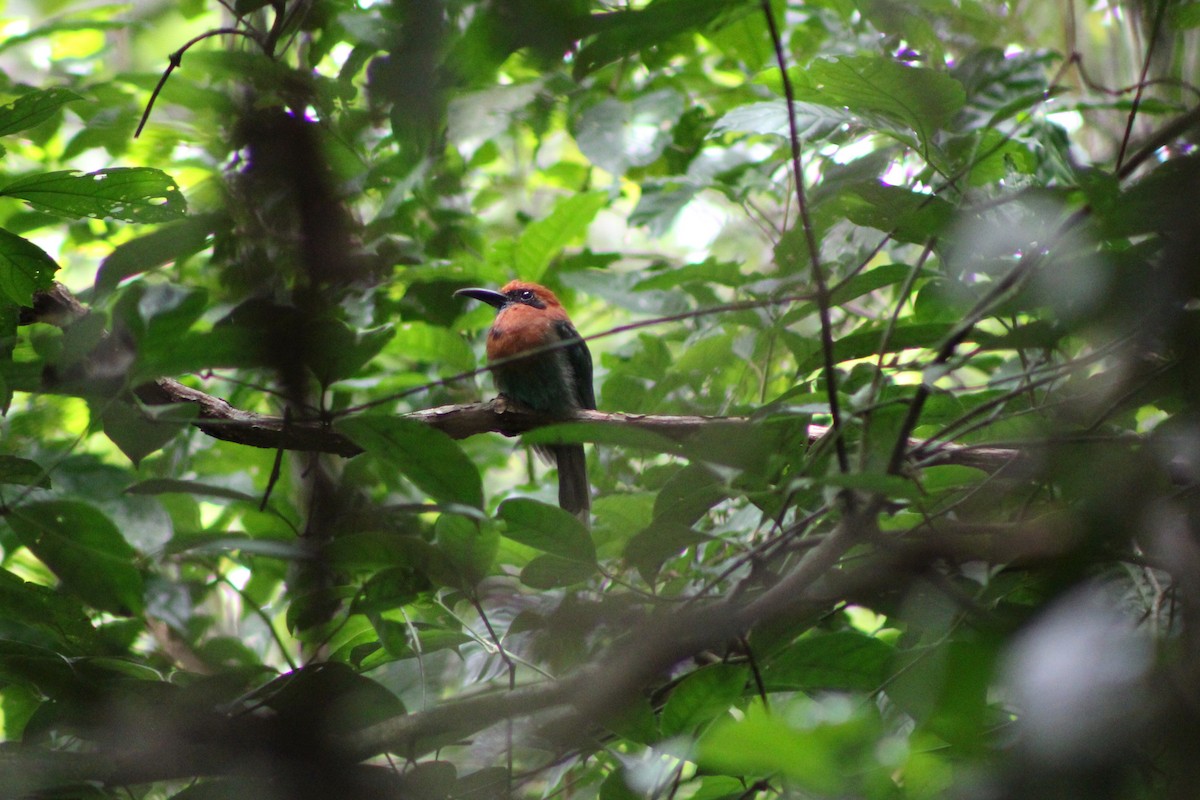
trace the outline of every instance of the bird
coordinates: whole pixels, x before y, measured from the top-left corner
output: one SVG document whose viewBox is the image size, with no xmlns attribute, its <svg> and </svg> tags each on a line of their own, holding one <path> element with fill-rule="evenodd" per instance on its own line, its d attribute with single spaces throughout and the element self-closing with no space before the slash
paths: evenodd
<svg viewBox="0 0 1200 800">
<path fill-rule="evenodd" d="M 503 398 L 535 411 L 556 415 L 567 414 L 576 409 L 596 409 L 591 353 L 553 291 L 535 283 L 513 279 L 498 291 L 484 288 L 466 288 L 456 291 L 454 295 L 482 301 L 498 311 L 487 335 L 486 352 L 497 390 Z M 559 506 L 586 521 L 590 512 L 590 493 L 583 444 L 559 444 L 535 447 L 540 454 L 558 465 Z M 512 361 L 507 360 L 561 342 L 567 344 Z"/>
</svg>

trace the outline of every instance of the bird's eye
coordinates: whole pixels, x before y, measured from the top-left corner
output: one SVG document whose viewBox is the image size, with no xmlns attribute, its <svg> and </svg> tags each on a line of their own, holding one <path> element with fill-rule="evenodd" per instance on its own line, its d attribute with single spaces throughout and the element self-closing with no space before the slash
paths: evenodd
<svg viewBox="0 0 1200 800">
<path fill-rule="evenodd" d="M 534 292 L 527 289 L 520 292 L 519 296 L 522 301 L 529 301 L 534 299 Z"/>
</svg>

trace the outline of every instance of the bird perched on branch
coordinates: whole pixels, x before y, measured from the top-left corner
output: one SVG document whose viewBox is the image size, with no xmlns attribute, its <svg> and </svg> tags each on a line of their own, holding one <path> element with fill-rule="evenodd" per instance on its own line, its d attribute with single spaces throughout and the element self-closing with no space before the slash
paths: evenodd
<svg viewBox="0 0 1200 800">
<path fill-rule="evenodd" d="M 512 281 L 497 291 L 479 288 L 460 289 L 454 294 L 479 300 L 497 308 L 497 316 L 488 333 L 486 350 L 489 364 L 513 358 L 494 367 L 493 372 L 496 387 L 502 396 L 530 409 L 551 414 L 563 414 L 579 409 L 596 409 L 592 378 L 592 361 L 590 352 L 555 295 L 547 288 L 530 282 Z M 590 507 L 584 448 L 580 443 L 537 447 L 538 452 L 557 463 L 559 480 L 559 505 L 586 520 Z"/>
</svg>

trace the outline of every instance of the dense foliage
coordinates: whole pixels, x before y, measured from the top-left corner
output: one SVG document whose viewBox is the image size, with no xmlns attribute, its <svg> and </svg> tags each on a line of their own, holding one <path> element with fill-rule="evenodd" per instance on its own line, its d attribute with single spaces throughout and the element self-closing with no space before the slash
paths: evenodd
<svg viewBox="0 0 1200 800">
<path fill-rule="evenodd" d="M 1200 271 L 1197 48 L 1200 3 L 1002 0 L 380 0 L 193 0 L 105 5 L 59 0 L 8 4 L 0 62 L 0 797 L 299 798 L 664 797 L 1192 797 L 1198 782 L 1200 555 Z M 559 425 L 491 405 L 481 339 L 493 313 L 452 293 L 521 277 L 550 286 L 591 343 L 601 415 Z M 531 444 L 586 441 L 594 499 L 590 526 L 554 506 L 555 480 Z"/>
</svg>

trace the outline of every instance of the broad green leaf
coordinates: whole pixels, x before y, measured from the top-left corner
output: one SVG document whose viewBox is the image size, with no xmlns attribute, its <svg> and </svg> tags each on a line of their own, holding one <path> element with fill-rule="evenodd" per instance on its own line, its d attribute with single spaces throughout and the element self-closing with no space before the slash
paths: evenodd
<svg viewBox="0 0 1200 800">
<path fill-rule="evenodd" d="M 430 543 L 417 536 L 381 531 L 370 531 L 339 536 L 322 551 L 338 569 L 347 571 L 370 570 L 400 565 L 418 566 L 424 569 L 438 554 Z"/>
<path fill-rule="evenodd" d="M 0 136 L 5 136 L 34 127 L 52 116 L 66 103 L 83 99 L 78 95 L 68 89 L 54 88 L 29 93 L 6 105 L 0 107 Z"/>
<path fill-rule="evenodd" d="M 520 576 L 522 583 L 532 588 L 546 590 L 568 586 L 583 582 L 591 578 L 597 571 L 595 563 L 591 563 L 549 554 L 536 557 L 523 568 Z"/>
<path fill-rule="evenodd" d="M 157 168 L 113 168 L 85 174 L 74 171 L 61 171 L 31 175 L 15 180 L 0 188 L 0 196 L 16 197 L 27 201 L 37 209 L 71 217 L 111 218 L 140 223 L 167 222 L 181 218 L 186 212 L 186 201 L 172 178 Z"/>
<path fill-rule="evenodd" d="M 21 306 L 30 306 L 35 292 L 51 288 L 53 277 L 59 266 L 46 252 L 31 242 L 0 227 L 0 295 Z"/>
<path fill-rule="evenodd" d="M 663 710 L 661 723 L 662 733 L 667 736 L 693 733 L 698 726 L 705 726 L 724 715 L 726 711 L 742 697 L 750 676 L 749 668 L 741 665 L 715 664 L 697 670 L 686 677 L 672 691 Z"/>
<path fill-rule="evenodd" d="M 847 737 L 835 737 L 835 726 L 828 724 L 806 730 L 791 726 L 781 717 L 764 712 L 760 706 L 754 704 L 743 719 L 721 721 L 698 742 L 697 764 L 705 771 L 731 775 L 768 776 L 782 774 L 788 776 L 798 787 L 820 796 L 835 795 L 846 788 L 845 771 L 849 765 L 844 763 L 841 750 Z"/>
<path fill-rule="evenodd" d="M 694 530 L 689 526 L 667 520 L 662 520 L 653 523 L 630 538 L 623 552 L 624 558 L 635 567 L 647 582 L 652 582 L 665 561 L 676 556 L 689 547 L 708 541 L 711 537 Z"/>
<path fill-rule="evenodd" d="M 651 431 L 629 426 L 599 425 L 584 422 L 548 425 L 523 434 L 522 441 L 528 444 L 593 443 L 616 447 L 636 449 L 659 453 L 682 453 L 683 448 L 680 443 Z"/>
<path fill-rule="evenodd" d="M 729 133 L 749 133 L 761 135 L 790 136 L 790 128 L 787 117 L 787 103 L 781 100 L 753 103 L 735 108 L 725 113 L 714 125 L 709 135 L 714 137 Z M 847 125 L 879 127 L 881 123 L 872 115 L 862 115 L 846 108 L 796 101 L 793 107 L 798 137 L 814 142 Z"/>
<path fill-rule="evenodd" d="M 10 455 L 0 455 L 0 483 L 29 486 L 34 486 L 46 489 L 51 487 L 50 477 L 46 470 L 35 461 Z"/>
<path fill-rule="evenodd" d="M 100 417 L 106 434 L 136 466 L 147 456 L 159 450 L 191 424 L 198 417 L 199 407 L 191 403 L 160 406 L 148 406 L 116 400 L 111 400 L 104 403 Z"/>
<path fill-rule="evenodd" d="M 593 25 L 597 33 L 576 57 L 574 70 L 576 78 L 581 78 L 607 64 L 645 49 L 662 46 L 672 38 L 688 32 L 716 29 L 736 21 L 746 14 L 753 12 L 757 4 L 742 0 L 657 0 L 638 10 L 621 10 L 595 16 Z"/>
<path fill-rule="evenodd" d="M 360 415 L 339 420 L 335 425 L 336 429 L 348 436 L 371 456 L 395 468 L 439 503 L 460 503 L 477 508 L 483 508 L 483 490 L 479 471 L 458 445 L 447 435 L 423 423 L 409 419 L 378 415 Z"/>
<path fill-rule="evenodd" d="M 246 502 L 256 504 L 260 502 L 260 497 L 225 487 L 196 481 L 164 478 L 156 478 L 135 483 L 124 491 L 129 494 L 146 495 L 157 495 L 171 493 L 180 493 L 200 497 L 213 497 Z"/>
<path fill-rule="evenodd" d="M 402 354 L 405 359 L 413 362 L 437 364 L 455 372 L 471 370 L 479 365 L 471 347 L 461 334 L 448 328 L 419 321 L 405 321 L 396 324 L 388 352 Z M 492 317 L 486 313 L 492 310 L 485 306 L 478 311 L 487 318 L 489 325 Z"/>
<path fill-rule="evenodd" d="M 673 90 L 662 90 L 639 96 L 627 104 L 610 96 L 584 111 L 576 124 L 575 137 L 580 150 L 595 164 L 615 176 L 622 176 L 629 168 L 646 166 L 657 160 L 671 142 L 670 129 L 683 113 L 684 103 L 682 96 Z"/>
<path fill-rule="evenodd" d="M 656 522 L 663 521 L 689 526 L 695 523 L 709 509 L 726 497 L 726 493 L 714 472 L 704 466 L 691 464 L 677 471 L 661 488 L 656 499 L 654 511 Z"/>
<path fill-rule="evenodd" d="M 633 791 L 629 786 L 627 780 L 627 771 L 624 767 L 612 771 L 601 783 L 598 796 L 598 800 L 640 800 L 644 797 L 642 793 Z"/>
<path fill-rule="evenodd" d="M 526 280 L 541 281 L 551 261 L 569 244 L 584 235 L 595 216 L 609 201 L 608 194 L 601 192 L 591 192 L 568 196 L 557 203 L 553 211 L 546 217 L 528 225 L 518 238 L 512 254 L 515 274 Z"/>
<path fill-rule="evenodd" d="M 876 638 L 852 631 L 837 631 L 828 633 L 814 633 L 803 637 L 765 662 L 761 667 L 763 682 L 769 691 L 799 691 L 852 690 L 868 692 L 878 689 L 886 680 L 889 668 L 895 656 L 894 648 Z"/>
<path fill-rule="evenodd" d="M 283 675 L 252 693 L 248 699 L 273 710 L 278 716 L 281 724 L 302 724 L 314 718 L 320 718 L 324 728 L 332 733 L 346 733 L 406 713 L 403 703 L 389 690 L 379 683 L 357 673 L 347 665 L 334 662 L 325 662 L 303 667 Z"/>
<path fill-rule="evenodd" d="M 292 561 L 303 561 L 311 558 L 311 550 L 298 543 L 273 539 L 254 538 L 249 536 L 207 532 L 182 535 L 174 537 L 166 548 L 169 553 L 219 553 L 236 552 Z"/>
<path fill-rule="evenodd" d="M 472 588 L 488 574 L 495 559 L 499 543 L 499 535 L 492 524 L 485 524 L 454 514 L 441 514 L 435 526 L 437 549 L 442 552 L 459 579 L 453 584 L 462 588 Z"/>
<path fill-rule="evenodd" d="M 94 287 L 95 299 L 103 298 L 115 289 L 122 280 L 143 273 L 174 261 L 179 261 L 204 249 L 213 232 L 217 219 L 216 215 L 194 215 L 182 220 L 167 224 L 143 236 L 120 244 L 102 262 L 97 272 Z"/>
<path fill-rule="evenodd" d="M 96 608 L 122 615 L 139 615 L 143 606 L 143 582 L 141 573 L 135 565 L 136 553 L 109 518 L 93 506 L 82 502 L 57 500 L 33 503 L 11 510 L 6 519 L 23 544 L 54 572 L 65 587 Z"/>
<path fill-rule="evenodd" d="M 844 107 L 855 113 L 882 114 L 904 124 L 916 133 L 924 150 L 928 151 L 932 144 L 934 135 L 945 127 L 965 102 L 965 93 L 959 82 L 946 73 L 930 69 L 907 66 L 885 56 L 850 56 L 815 60 L 805 72 L 813 88 L 806 96 L 806 100 L 831 106 Z"/>
<path fill-rule="evenodd" d="M 505 537 L 550 554 L 556 555 L 564 559 L 591 564 L 595 562 L 596 555 L 594 546 L 584 524 L 572 514 L 559 508 L 528 498 L 512 498 L 501 503 L 497 512 L 498 516 L 508 524 L 502 533 Z"/>
<path fill-rule="evenodd" d="M 932 349 L 937 347 L 941 341 L 955 326 L 950 322 L 942 323 L 930 323 L 899 324 L 891 332 L 885 352 L 895 352 L 907 349 L 918 348 Z M 845 336 L 835 342 L 834 357 L 837 362 L 870 357 L 878 354 L 883 328 L 876 328 Z M 821 356 L 817 352 L 810 360 L 800 365 L 799 372 L 804 373 L 821 367 Z"/>
<path fill-rule="evenodd" d="M 916 192 L 877 181 L 871 181 L 846 187 L 830 205 L 855 224 L 890 233 L 900 241 L 922 244 L 943 233 L 953 222 L 955 211 L 951 204 L 935 195 Z"/>
<path fill-rule="evenodd" d="M 59 592 L 52 588 L 24 581 L 7 570 L 0 569 L 0 617 L 11 626 L 18 625 L 32 629 L 49 640 L 65 644 L 68 637 L 83 641 L 91 637 L 95 632 L 78 599 Z M 11 631 L 5 634 L 10 638 L 15 638 Z"/>
<path fill-rule="evenodd" d="M 389 324 L 366 330 L 354 330 L 339 320 L 323 320 L 313 324 L 309 331 L 313 345 L 309 352 L 309 366 L 322 386 L 328 386 L 338 381 L 352 377 L 384 348 L 396 333 L 394 327 Z"/>
</svg>

